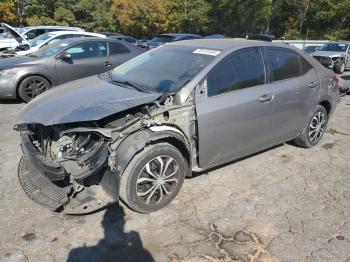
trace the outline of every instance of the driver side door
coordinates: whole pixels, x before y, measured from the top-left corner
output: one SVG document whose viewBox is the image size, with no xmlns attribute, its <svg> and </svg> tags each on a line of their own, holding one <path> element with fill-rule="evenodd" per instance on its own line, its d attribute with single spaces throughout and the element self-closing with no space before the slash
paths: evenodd
<svg viewBox="0 0 350 262">
<path fill-rule="evenodd" d="M 106 63 L 108 62 L 108 50 L 107 41 L 90 41 L 88 42 L 81 42 L 67 48 L 63 53 L 67 53 L 71 55 L 71 59 L 65 60 L 59 58 L 60 54 L 56 60 L 56 82 L 58 85 L 66 82 L 71 81 L 82 78 L 99 74 L 107 71 L 108 67 Z"/>
</svg>

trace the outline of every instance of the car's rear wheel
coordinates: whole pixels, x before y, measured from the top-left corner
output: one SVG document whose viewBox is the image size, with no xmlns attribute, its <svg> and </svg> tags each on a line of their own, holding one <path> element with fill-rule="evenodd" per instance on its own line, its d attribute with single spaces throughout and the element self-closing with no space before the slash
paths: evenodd
<svg viewBox="0 0 350 262">
<path fill-rule="evenodd" d="M 121 178 L 120 189 L 120 199 L 133 210 L 142 213 L 149 213 L 157 211 L 170 203 L 177 195 L 183 183 L 188 166 L 184 158 L 179 150 L 173 146 L 167 143 L 158 143 L 160 144 L 149 145 L 132 159 Z"/>
<path fill-rule="evenodd" d="M 339 74 L 343 74 L 345 70 L 345 62 L 343 61 L 339 61 L 334 67 L 334 69 L 335 73 Z"/>
<path fill-rule="evenodd" d="M 26 78 L 20 83 L 20 84 L 18 88 L 18 94 L 21 99 L 26 102 L 28 102 L 51 87 L 51 85 L 48 80 L 43 77 L 39 76 L 31 76 Z"/>
<path fill-rule="evenodd" d="M 323 106 L 319 105 L 317 105 L 314 109 L 307 123 L 307 125 L 299 135 L 294 141 L 297 145 L 307 148 L 310 148 L 314 146 L 320 142 L 326 130 L 328 122 L 328 115 L 327 111 Z"/>
</svg>

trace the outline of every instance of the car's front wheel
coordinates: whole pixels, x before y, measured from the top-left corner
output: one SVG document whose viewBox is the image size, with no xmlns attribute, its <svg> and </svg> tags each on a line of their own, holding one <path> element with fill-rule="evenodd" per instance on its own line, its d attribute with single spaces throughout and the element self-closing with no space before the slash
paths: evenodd
<svg viewBox="0 0 350 262">
<path fill-rule="evenodd" d="M 294 141 L 297 145 L 302 146 L 300 147 L 310 148 L 314 146 L 319 143 L 325 133 L 328 122 L 328 115 L 327 111 L 323 106 L 319 105 L 317 105 L 314 109 L 312 113 L 309 118 L 306 126 L 299 135 Z"/>
<path fill-rule="evenodd" d="M 20 84 L 18 88 L 18 94 L 21 99 L 26 102 L 28 102 L 51 87 L 51 85 L 49 81 L 43 77 L 39 76 L 30 76 L 26 78 L 20 83 Z"/>
<path fill-rule="evenodd" d="M 121 178 L 120 189 L 120 197 L 123 202 L 135 211 L 142 213 L 149 213 L 157 211 L 170 203 L 177 195 L 183 183 L 188 166 L 186 161 L 180 151 L 175 147 L 167 143 L 160 143 L 147 146 L 146 148 L 134 157 L 128 165 Z"/>
</svg>

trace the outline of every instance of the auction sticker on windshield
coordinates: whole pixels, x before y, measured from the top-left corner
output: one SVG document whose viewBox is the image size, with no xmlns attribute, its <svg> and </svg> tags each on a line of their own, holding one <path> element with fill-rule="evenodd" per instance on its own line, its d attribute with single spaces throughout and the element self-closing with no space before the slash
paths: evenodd
<svg viewBox="0 0 350 262">
<path fill-rule="evenodd" d="M 221 53 L 220 51 L 205 49 L 197 49 L 192 53 L 196 54 L 200 54 L 212 56 L 217 56 Z"/>
</svg>

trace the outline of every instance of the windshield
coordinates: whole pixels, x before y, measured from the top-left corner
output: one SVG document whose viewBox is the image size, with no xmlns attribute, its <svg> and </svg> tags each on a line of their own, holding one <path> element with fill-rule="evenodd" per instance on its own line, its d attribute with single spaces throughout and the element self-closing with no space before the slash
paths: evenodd
<svg viewBox="0 0 350 262">
<path fill-rule="evenodd" d="M 334 43 L 327 43 L 323 45 L 319 50 L 321 51 L 325 51 L 340 52 L 346 52 L 347 48 L 348 48 L 348 44 Z"/>
<path fill-rule="evenodd" d="M 32 53 L 28 56 L 32 56 L 42 58 L 51 56 L 66 48 L 68 45 L 67 43 L 63 41 L 60 41 L 44 47 L 35 52 Z"/>
<path fill-rule="evenodd" d="M 49 34 L 51 33 L 48 33 L 41 35 L 35 38 L 30 41 L 31 47 L 34 47 L 39 45 L 45 41 L 53 37 L 55 35 Z"/>
<path fill-rule="evenodd" d="M 174 93 L 178 91 L 212 61 L 214 57 L 221 52 L 214 50 L 209 50 L 197 49 L 193 47 L 173 46 L 163 46 L 163 47 L 147 52 L 123 64 L 112 71 L 112 82 L 127 83 L 134 86 L 141 87 L 146 91 L 150 92 L 169 93 Z"/>
</svg>

